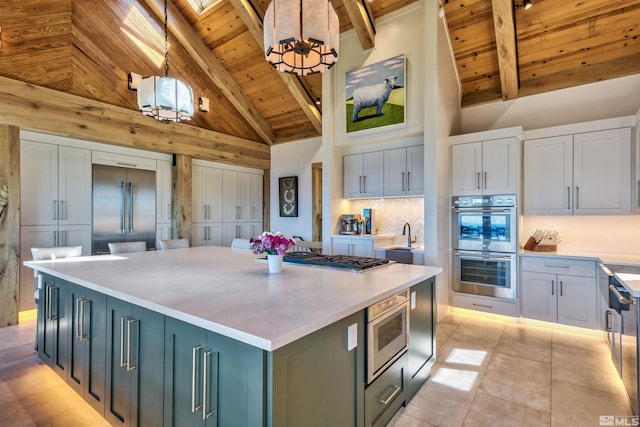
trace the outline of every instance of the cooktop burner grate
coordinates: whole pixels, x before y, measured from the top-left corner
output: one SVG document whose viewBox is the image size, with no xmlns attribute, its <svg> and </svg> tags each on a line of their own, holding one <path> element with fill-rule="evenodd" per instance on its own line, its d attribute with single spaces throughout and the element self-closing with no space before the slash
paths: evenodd
<svg viewBox="0 0 640 427">
<path fill-rule="evenodd" d="M 321 255 L 309 252 L 290 252 L 285 254 L 283 260 L 286 262 L 312 265 L 336 268 L 340 269 L 363 270 L 388 264 L 389 260 L 385 259 L 365 257 L 341 255 Z"/>
</svg>

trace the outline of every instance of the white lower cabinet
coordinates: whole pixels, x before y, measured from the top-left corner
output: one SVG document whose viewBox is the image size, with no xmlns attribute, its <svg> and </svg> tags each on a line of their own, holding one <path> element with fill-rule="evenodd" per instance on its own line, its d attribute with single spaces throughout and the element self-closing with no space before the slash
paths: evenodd
<svg viewBox="0 0 640 427">
<path fill-rule="evenodd" d="M 595 272 L 595 261 L 578 260 L 556 257 L 521 257 L 521 287 L 520 298 L 522 306 L 521 315 L 528 318 L 593 329 L 597 327 L 597 284 Z"/>
<path fill-rule="evenodd" d="M 392 237 L 376 236 L 333 236 L 331 240 L 332 245 L 331 250 L 332 255 L 347 255 L 352 256 L 375 257 L 375 253 L 374 248 L 378 247 L 391 245 L 392 241 Z"/>
</svg>

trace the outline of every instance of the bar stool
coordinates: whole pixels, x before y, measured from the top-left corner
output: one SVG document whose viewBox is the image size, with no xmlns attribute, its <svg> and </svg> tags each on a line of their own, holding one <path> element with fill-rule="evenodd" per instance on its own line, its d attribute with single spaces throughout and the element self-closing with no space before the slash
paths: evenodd
<svg viewBox="0 0 640 427">
<path fill-rule="evenodd" d="M 135 241 L 133 242 L 119 242 L 107 243 L 111 254 L 129 253 L 136 252 L 142 252 L 146 251 L 146 241 Z"/>
<path fill-rule="evenodd" d="M 159 240 L 159 249 L 162 250 L 173 249 L 186 248 L 190 247 L 188 239 L 171 239 L 167 240 Z"/>
</svg>

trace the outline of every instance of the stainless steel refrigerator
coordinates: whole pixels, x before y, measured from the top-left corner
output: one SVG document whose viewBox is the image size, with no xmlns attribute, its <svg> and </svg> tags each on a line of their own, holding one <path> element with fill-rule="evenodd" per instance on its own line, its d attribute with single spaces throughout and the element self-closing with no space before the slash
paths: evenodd
<svg viewBox="0 0 640 427">
<path fill-rule="evenodd" d="M 109 253 L 108 242 L 146 241 L 147 249 L 155 248 L 156 224 L 156 188 L 155 171 L 142 170 L 111 166 L 93 164 L 93 254 L 100 254 Z"/>
</svg>

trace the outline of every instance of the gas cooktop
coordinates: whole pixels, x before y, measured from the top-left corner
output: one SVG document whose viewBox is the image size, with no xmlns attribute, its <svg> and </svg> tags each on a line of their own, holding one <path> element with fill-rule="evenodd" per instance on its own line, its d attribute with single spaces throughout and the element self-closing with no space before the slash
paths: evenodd
<svg viewBox="0 0 640 427">
<path fill-rule="evenodd" d="M 311 252 L 289 252 L 284 254 L 283 261 L 285 262 L 325 267 L 350 270 L 359 272 L 386 265 L 390 263 L 387 259 L 342 255 L 324 255 Z"/>
</svg>

